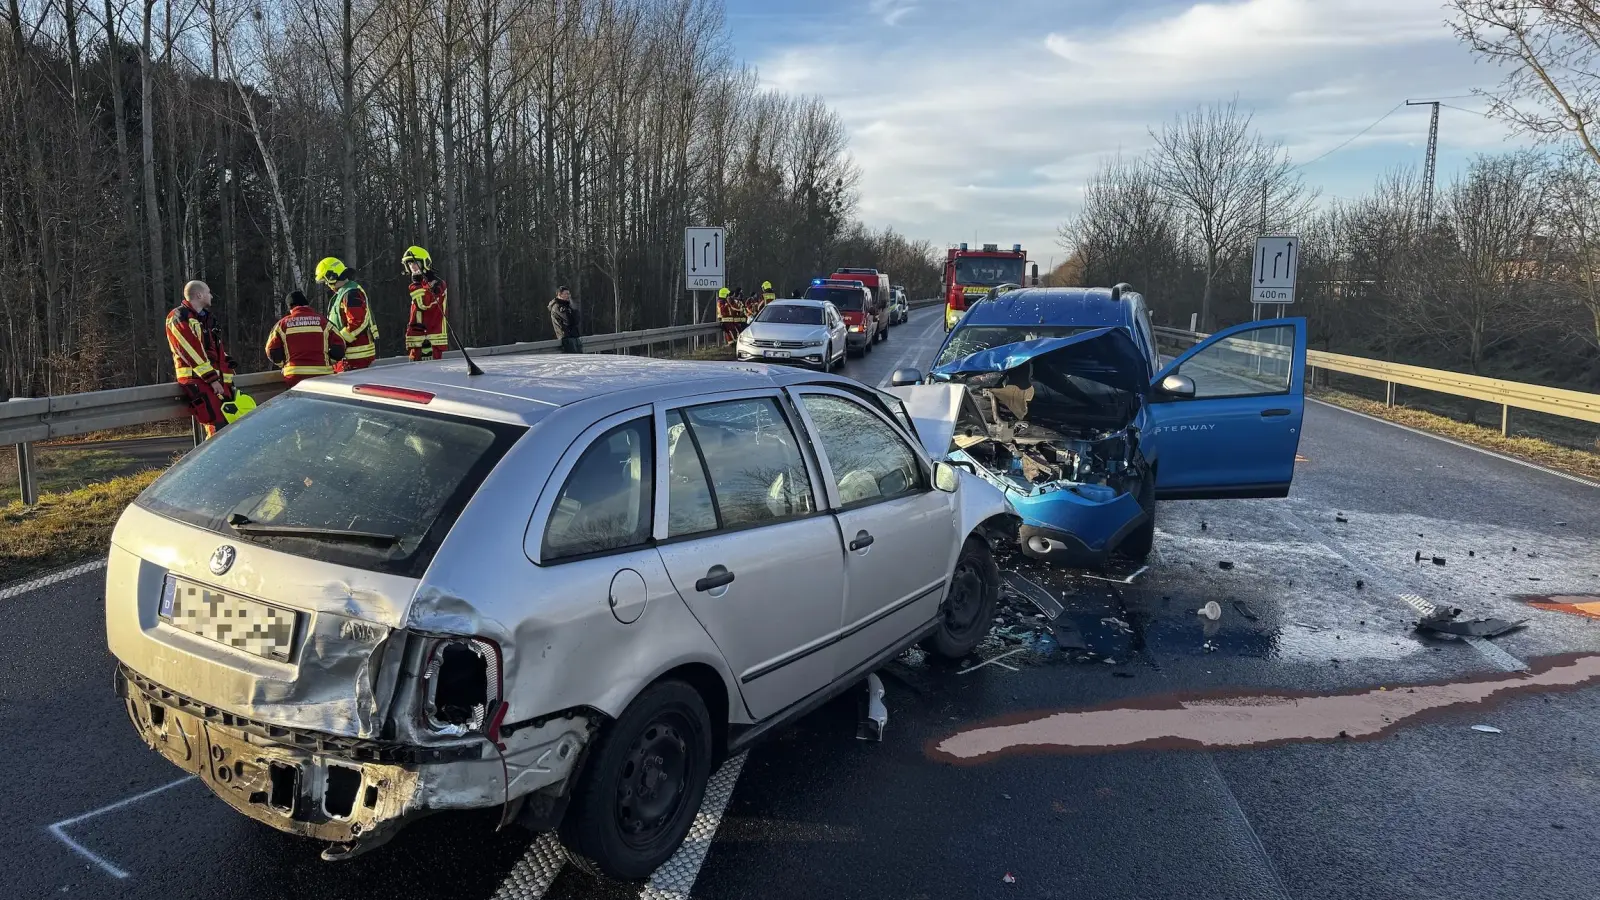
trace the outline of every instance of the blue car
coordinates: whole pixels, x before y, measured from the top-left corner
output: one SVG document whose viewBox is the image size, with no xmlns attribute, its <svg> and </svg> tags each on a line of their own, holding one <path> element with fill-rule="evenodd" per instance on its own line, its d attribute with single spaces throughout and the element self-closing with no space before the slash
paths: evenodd
<svg viewBox="0 0 1600 900">
<path fill-rule="evenodd" d="M 1113 554 L 1141 561 L 1151 551 L 1159 499 L 1264 498 L 1286 496 L 1292 480 L 1304 409 L 1305 320 L 1288 318 L 1248 323 L 1223 330 L 1167 363 L 1158 354 L 1143 297 L 1121 284 L 1115 288 L 1023 288 L 992 296 L 970 308 L 947 338 L 926 377 L 911 369 L 895 373 L 893 392 L 901 398 L 929 450 L 1004 490 L 1021 521 L 1017 543 L 1027 556 L 1075 567 L 1102 567 Z"/>
</svg>

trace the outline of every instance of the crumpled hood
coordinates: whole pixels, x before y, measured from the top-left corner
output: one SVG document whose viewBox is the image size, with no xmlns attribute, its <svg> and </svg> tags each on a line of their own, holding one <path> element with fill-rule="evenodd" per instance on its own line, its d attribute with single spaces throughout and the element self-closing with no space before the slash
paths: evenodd
<svg viewBox="0 0 1600 900">
<path fill-rule="evenodd" d="M 1091 380 L 1124 391 L 1142 396 L 1148 391 L 1147 364 L 1127 331 L 1120 327 L 1105 327 L 1065 337 L 1036 339 L 994 347 L 935 368 L 931 374 L 944 380 L 962 380 L 973 375 L 1007 372 L 1033 363 L 1035 378 L 1048 383 L 1056 376 L 1069 376 Z"/>
</svg>

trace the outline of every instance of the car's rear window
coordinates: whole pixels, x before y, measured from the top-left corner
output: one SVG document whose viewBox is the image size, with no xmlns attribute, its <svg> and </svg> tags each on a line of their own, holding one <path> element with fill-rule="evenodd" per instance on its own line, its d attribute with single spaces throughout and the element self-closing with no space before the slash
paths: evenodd
<svg viewBox="0 0 1600 900">
<path fill-rule="evenodd" d="M 196 448 L 141 495 L 137 504 L 152 511 L 242 541 L 257 543 L 300 556 L 387 573 L 419 576 L 464 506 L 524 428 L 385 405 L 291 393 L 267 403 Z M 393 545 L 366 539 L 345 540 L 333 534 L 292 536 L 243 533 L 234 526 L 249 531 L 282 527 L 393 535 Z"/>
<path fill-rule="evenodd" d="M 823 324 L 823 312 L 821 307 L 797 304 L 776 304 L 765 307 L 756 318 L 757 322 L 777 324 L 818 325 Z"/>
<path fill-rule="evenodd" d="M 831 301 L 840 310 L 862 310 L 865 299 L 865 294 L 863 290 L 849 288 L 811 287 L 806 291 L 806 299 Z"/>
</svg>

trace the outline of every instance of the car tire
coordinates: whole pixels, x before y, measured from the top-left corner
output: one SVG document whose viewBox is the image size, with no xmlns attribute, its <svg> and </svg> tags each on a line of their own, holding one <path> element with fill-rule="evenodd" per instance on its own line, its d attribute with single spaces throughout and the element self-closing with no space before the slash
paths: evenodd
<svg viewBox="0 0 1600 900">
<path fill-rule="evenodd" d="M 880 341 L 887 341 L 888 337 L 888 327 L 887 325 L 880 331 L 879 338 Z"/>
<path fill-rule="evenodd" d="M 862 349 L 863 355 L 870 354 L 873 350 L 877 342 L 877 337 L 875 333 L 872 337 L 867 340 Z"/>
<path fill-rule="evenodd" d="M 1000 594 L 1000 574 L 988 544 L 980 537 L 968 537 L 956 562 L 944 600 L 940 607 L 940 621 L 936 631 L 922 640 L 920 645 L 925 651 L 948 660 L 960 659 L 969 655 L 988 634 Z"/>
<path fill-rule="evenodd" d="M 712 769 L 714 747 L 710 715 L 698 691 L 682 681 L 667 680 L 648 687 L 604 730 L 590 751 L 560 830 L 565 846 L 590 860 L 606 875 L 627 881 L 647 878 L 675 852 L 685 838 L 699 810 Z"/>
<path fill-rule="evenodd" d="M 1147 471 L 1140 483 L 1137 501 L 1147 514 L 1145 522 L 1125 538 L 1117 549 L 1118 554 L 1141 564 L 1152 552 L 1155 532 L 1156 508 L 1154 480 L 1154 473 Z"/>
</svg>

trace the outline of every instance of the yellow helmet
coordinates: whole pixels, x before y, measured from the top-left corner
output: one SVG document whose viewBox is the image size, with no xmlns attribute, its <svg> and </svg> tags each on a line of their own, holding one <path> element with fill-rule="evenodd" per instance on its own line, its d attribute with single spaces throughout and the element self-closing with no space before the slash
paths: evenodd
<svg viewBox="0 0 1600 900">
<path fill-rule="evenodd" d="M 231 424 L 256 408 L 256 402 L 247 394 L 237 391 L 233 399 L 222 404 L 222 408 L 226 422 Z"/>
<path fill-rule="evenodd" d="M 402 268 L 408 272 L 407 264 L 413 261 L 419 262 L 425 270 L 431 270 L 431 257 L 425 249 L 419 246 L 409 246 L 401 257 Z"/>
<path fill-rule="evenodd" d="M 315 277 L 318 282 L 331 285 L 335 281 L 341 280 L 348 267 L 339 259 L 334 257 L 328 257 L 321 260 L 316 266 Z"/>
<path fill-rule="evenodd" d="M 731 294 L 730 288 L 724 287 L 718 291 L 718 298 L 728 298 Z"/>
<path fill-rule="evenodd" d="M 771 290 L 772 284 L 768 281 L 762 281 L 762 291 Z"/>
</svg>

